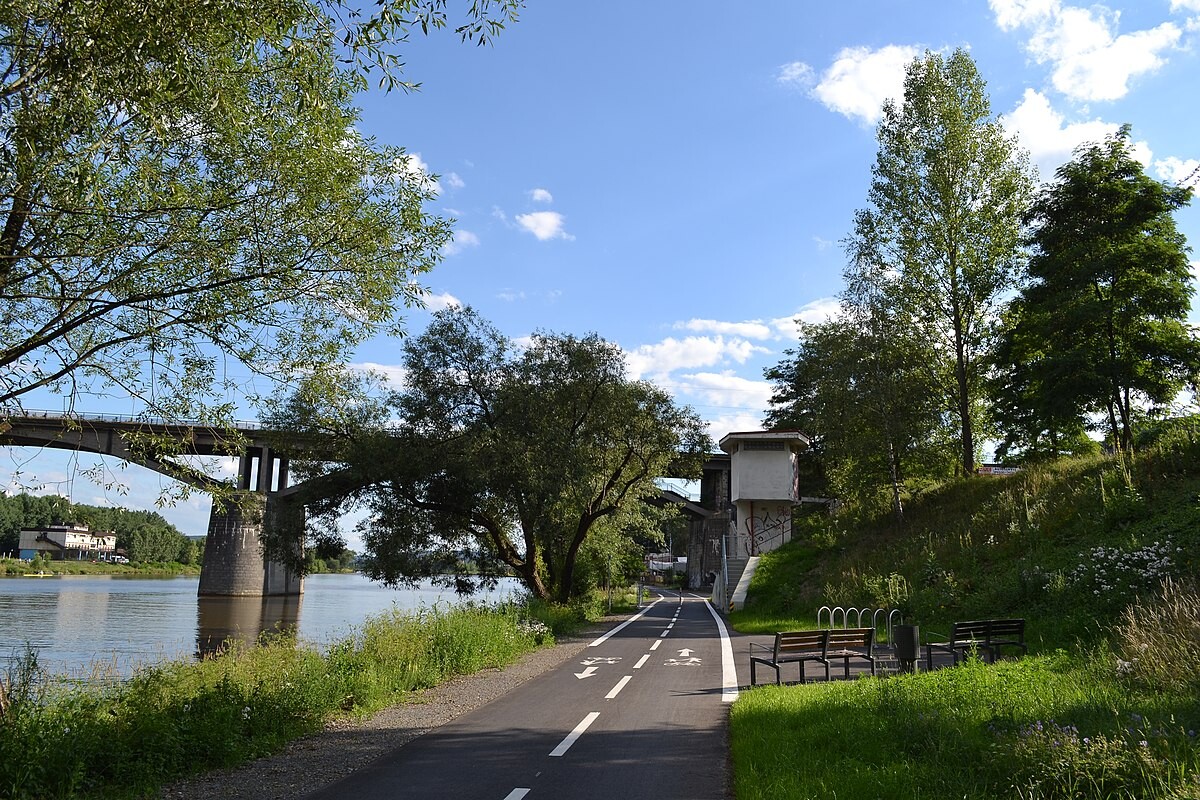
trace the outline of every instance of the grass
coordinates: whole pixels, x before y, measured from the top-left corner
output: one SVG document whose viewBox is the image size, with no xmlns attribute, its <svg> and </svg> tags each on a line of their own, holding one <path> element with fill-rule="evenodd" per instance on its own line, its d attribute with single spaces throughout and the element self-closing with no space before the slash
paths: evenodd
<svg viewBox="0 0 1200 800">
<path fill-rule="evenodd" d="M 20 576 L 41 571 L 53 575 L 101 575 L 156 576 L 195 575 L 200 574 L 200 565 L 186 565 L 175 562 L 141 562 L 133 564 L 121 564 L 74 560 L 70 559 L 62 560 L 37 559 L 33 563 L 14 558 L 0 558 L 0 576 Z"/>
<path fill-rule="evenodd" d="M 487 607 L 468 605 L 411 614 L 389 613 L 369 619 L 359 630 L 324 653 L 297 646 L 294 640 L 276 635 L 251 648 L 234 647 L 217 657 L 197 662 L 173 662 L 140 670 L 128 681 L 114 685 L 62 685 L 42 673 L 31 653 L 0 677 L 0 796 L 14 800 L 68 798 L 138 798 L 152 796 L 168 781 L 204 770 L 227 767 L 276 751 L 286 742 L 318 729 L 333 716 L 362 716 L 407 699 L 458 674 L 507 665 L 525 653 L 554 640 L 549 627 L 518 605 Z"/>
<path fill-rule="evenodd" d="M 766 687 L 743 693 L 731 710 L 731 745 L 738 800 L 758 798 L 912 798 L 939 797 L 1084 798 L 1200 798 L 1200 592 L 1187 580 L 1200 566 L 1200 436 L 1189 432 L 1149 447 L 1129 464 L 1102 457 L 1059 461 L 1003 479 L 977 478 L 939 487 L 907 500 L 905 524 L 867 513 L 811 516 L 800 521 L 793 543 L 764 557 L 744 608 L 730 619 L 744 633 L 816 627 L 816 609 L 824 605 L 901 609 L 907 623 L 920 625 L 925 639 L 959 619 L 1014 616 L 1027 618 L 1031 656 L 990 666 L 979 662 L 931 673 L 802 686 Z"/>
</svg>

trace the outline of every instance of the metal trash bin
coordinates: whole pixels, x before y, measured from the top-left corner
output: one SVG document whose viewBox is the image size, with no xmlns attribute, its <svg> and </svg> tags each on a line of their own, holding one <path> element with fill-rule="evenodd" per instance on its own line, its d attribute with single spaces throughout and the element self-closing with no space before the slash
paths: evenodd
<svg viewBox="0 0 1200 800">
<path fill-rule="evenodd" d="M 892 629 L 892 635 L 895 655 L 901 672 L 915 672 L 919 670 L 920 648 L 920 639 L 919 626 L 913 625 L 895 625 Z"/>
</svg>

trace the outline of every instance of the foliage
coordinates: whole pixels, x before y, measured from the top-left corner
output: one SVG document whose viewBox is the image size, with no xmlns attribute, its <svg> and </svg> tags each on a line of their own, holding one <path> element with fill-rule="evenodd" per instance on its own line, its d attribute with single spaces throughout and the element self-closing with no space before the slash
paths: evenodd
<svg viewBox="0 0 1200 800">
<path fill-rule="evenodd" d="M 843 301 L 841 318 L 814 324 L 799 324 L 800 344 L 786 352 L 788 359 L 767 371 L 766 376 L 776 384 L 768 423 L 785 421 L 807 431 L 816 431 L 815 450 L 827 491 L 845 502 L 872 504 L 885 486 L 895 515 L 902 516 L 902 498 L 908 488 L 932 477 L 946 478 L 955 461 L 944 421 L 938 387 L 929 368 L 931 359 L 924 344 L 916 339 L 882 305 Z"/>
<path fill-rule="evenodd" d="M 117 535 L 117 548 L 126 552 L 132 562 L 173 562 L 198 565 L 202 559 L 200 546 L 183 534 L 158 513 L 73 503 L 59 496 L 36 496 L 23 493 L 11 496 L 0 496 L 0 552 L 16 552 L 21 528 L 44 527 L 52 523 L 75 522 L 85 524 L 94 532 L 111 531 Z"/>
<path fill-rule="evenodd" d="M 219 0 L 80 2 L 65 6 L 40 0 L 14 0 L 0 12 L 0 292 L 6 300 L 0 315 L 0 415 L 15 412 L 33 392 L 48 390 L 65 396 L 72 411 L 81 395 L 119 393 L 135 398 L 147 416 L 228 424 L 248 373 L 281 383 L 343 361 L 365 337 L 393 329 L 400 309 L 420 301 L 423 291 L 415 279 L 434 265 L 450 224 L 423 211 L 437 186 L 403 150 L 360 136 L 354 98 L 375 75 L 385 87 L 402 86 L 398 48 L 410 33 L 448 26 L 447 0 L 380 0 L 368 12 L 340 0 Z M 486 42 L 517 16 L 520 0 L 471 1 L 456 31 L 465 40 Z"/>
<path fill-rule="evenodd" d="M 1173 401 L 1178 392 L 1200 374 L 1200 342 L 1186 320 L 1194 290 L 1184 238 L 1176 229 L 1172 214 L 1190 201 L 1191 189 L 1165 185 L 1149 178 L 1134 154 L 1128 125 L 1103 142 L 1083 146 L 1057 171 L 1056 180 L 1041 192 L 1028 214 L 1033 252 L 1028 267 L 1031 280 L 1012 309 L 997 355 L 1001 371 L 1008 373 L 1002 397 L 1009 409 L 1009 437 L 1036 448 L 1040 440 L 1061 431 L 1076 438 L 1089 414 L 1104 414 L 1111 444 L 1127 451 L 1133 446 L 1134 417 L 1138 406 L 1160 407 Z"/>
<path fill-rule="evenodd" d="M 0 792 L 13 800 L 79 797 L 143 797 L 157 794 L 163 783 L 206 769 L 226 768 L 276 751 L 288 741 L 319 728 L 329 717 L 368 714 L 457 675 L 506 665 L 524 653 L 554 640 L 546 627 L 515 606 L 494 607 L 462 606 L 408 615 L 392 613 L 369 619 L 355 635 L 335 644 L 323 655 L 286 637 L 270 637 L 254 648 L 232 647 L 222 655 L 200 662 L 177 662 L 141 670 L 129 680 L 106 688 L 101 685 L 70 686 L 53 682 L 38 670 L 35 658 L 20 659 L 0 683 Z"/>
<path fill-rule="evenodd" d="M 854 231 L 847 243 L 850 261 L 845 277 L 850 298 L 873 295 L 900 317 L 898 327 L 906 327 L 917 340 L 924 337 L 941 383 L 945 409 L 958 422 L 959 463 L 964 475 L 974 473 L 978 407 L 990 321 L 1004 293 L 1013 287 L 1020 256 L 1020 222 L 1032 187 L 1028 162 L 991 113 L 985 85 L 968 53 L 959 49 L 947 57 L 929 51 L 907 68 L 903 102 L 886 101 L 877 133 L 879 146 L 868 196 L 870 206 L 856 213 Z"/>
<path fill-rule="evenodd" d="M 582 338 L 538 332 L 521 352 L 469 307 L 438 311 L 426 332 L 403 343 L 406 389 L 372 400 L 367 392 L 330 402 L 326 386 L 310 384 L 280 403 L 272 424 L 285 431 L 321 431 L 331 440 L 330 449 L 301 469 L 306 481 L 298 499 L 308 507 L 310 521 L 331 523 L 315 531 L 317 540 L 341 544 L 334 522 L 351 507 L 365 507 L 369 514 L 360 531 L 368 550 L 363 563 L 367 575 L 392 583 L 422 578 L 449 581 L 465 591 L 511 571 L 539 598 L 563 602 L 595 585 L 610 556 L 624 560 L 630 550 L 605 544 L 645 536 L 649 521 L 661 515 L 644 502 L 661 496 L 655 478 L 698 472 L 707 443 L 701 422 L 691 410 L 677 407 L 662 389 L 626 378 L 622 351 L 593 334 Z M 273 545 L 283 553 L 296 531 L 277 525 Z M 338 381 L 332 388 L 344 392 L 349 381 Z M 468 561 L 475 567 L 469 575 L 460 568 Z"/>
</svg>

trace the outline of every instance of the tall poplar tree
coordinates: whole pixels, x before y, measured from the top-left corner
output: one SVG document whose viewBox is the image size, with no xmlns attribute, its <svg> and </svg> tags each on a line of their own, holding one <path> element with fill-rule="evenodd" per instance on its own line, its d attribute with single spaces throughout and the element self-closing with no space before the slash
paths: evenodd
<svg viewBox="0 0 1200 800">
<path fill-rule="evenodd" d="M 965 475 L 975 471 L 976 428 L 989 326 L 1004 291 L 1011 288 L 1021 255 L 1021 217 L 1033 189 L 1029 162 L 992 114 L 984 82 L 969 54 L 959 49 L 949 56 L 928 52 L 908 66 L 902 102 L 886 101 L 877 133 L 879 146 L 868 197 L 869 207 L 856 213 L 854 230 L 847 242 L 851 262 L 846 274 L 848 286 L 866 287 L 885 298 L 912 330 L 927 338 L 929 358 L 939 364 L 946 411 L 958 421 L 960 468 Z"/>
</svg>

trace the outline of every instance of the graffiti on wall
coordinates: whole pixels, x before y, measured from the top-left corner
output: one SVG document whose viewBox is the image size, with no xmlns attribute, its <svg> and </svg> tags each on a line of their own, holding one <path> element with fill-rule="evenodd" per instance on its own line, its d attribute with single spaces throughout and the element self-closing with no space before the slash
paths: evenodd
<svg viewBox="0 0 1200 800">
<path fill-rule="evenodd" d="M 789 503 L 755 505 L 743 527 L 744 536 L 742 542 L 748 556 L 754 556 L 776 549 L 790 537 L 791 507 Z"/>
</svg>

